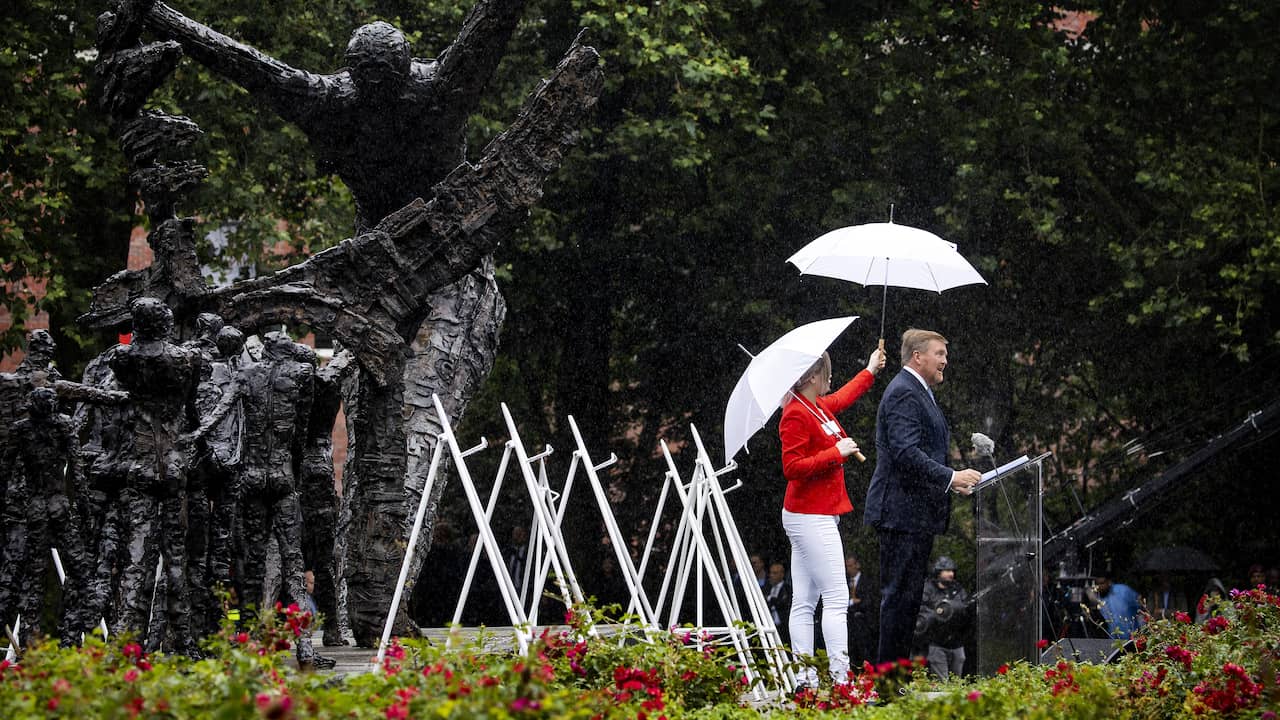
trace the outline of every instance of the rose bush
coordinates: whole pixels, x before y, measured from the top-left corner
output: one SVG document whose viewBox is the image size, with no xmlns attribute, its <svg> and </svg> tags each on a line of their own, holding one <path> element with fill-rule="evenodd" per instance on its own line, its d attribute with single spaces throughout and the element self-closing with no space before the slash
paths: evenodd
<svg viewBox="0 0 1280 720">
<path fill-rule="evenodd" d="M 1280 691 L 1277 687 L 1277 668 L 1280 657 L 1280 597 L 1261 587 L 1245 591 L 1233 590 L 1227 600 L 1217 603 L 1208 619 L 1196 624 L 1187 613 L 1178 613 L 1172 621 L 1151 624 L 1135 641 L 1136 651 L 1120 663 L 1124 673 L 1120 696 L 1123 702 L 1132 705 L 1134 718 L 1159 718 L 1180 716 L 1267 717 L 1273 718 L 1280 703 Z M 1206 600 L 1202 598 L 1199 610 L 1204 613 Z"/>
<path fill-rule="evenodd" d="M 748 692 L 761 669 L 743 666 L 737 655 L 713 637 L 682 628 L 647 633 L 637 625 L 614 625 L 598 636 L 588 631 L 598 618 L 576 609 L 564 630 L 548 630 L 531 639 L 526 652 L 495 652 L 482 639 L 448 648 L 421 640 L 395 641 L 376 671 L 344 676 L 298 671 L 290 656 L 295 636 L 310 629 L 312 618 L 290 606 L 259 614 L 250 628 L 229 624 L 204 643 L 202 660 L 148 653 L 131 638 L 88 638 L 82 648 L 68 649 L 46 641 L 26 649 L 18 663 L 0 662 L 0 718 L 20 720 L 31 718 L 348 718 L 378 720 L 418 718 L 561 718 L 602 719 L 829 717 L 857 715 L 880 720 L 916 718 L 1156 718 L 1211 717 L 1275 719 L 1280 700 L 1277 678 L 1280 656 L 1280 598 L 1261 588 L 1234 592 L 1205 622 L 1193 623 L 1188 615 L 1149 624 L 1118 663 L 1103 665 L 1060 661 L 1048 666 L 1016 662 L 1001 667 L 995 677 L 938 681 L 916 662 L 865 666 L 845 684 L 756 704 Z"/>
</svg>

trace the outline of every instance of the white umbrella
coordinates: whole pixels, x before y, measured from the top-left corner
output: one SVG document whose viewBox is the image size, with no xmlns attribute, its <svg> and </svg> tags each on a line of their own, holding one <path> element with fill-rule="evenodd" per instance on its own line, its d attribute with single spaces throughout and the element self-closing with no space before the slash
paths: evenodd
<svg viewBox="0 0 1280 720">
<path fill-rule="evenodd" d="M 858 316 L 850 316 L 813 322 L 793 329 L 775 341 L 753 358 L 731 394 L 725 413 L 724 432 L 726 463 L 745 445 L 750 437 L 764 426 L 789 392 L 792 386 L 817 360 L 830 345 Z"/>
<path fill-rule="evenodd" d="M 882 303 L 881 341 L 884 335 L 884 307 L 887 303 L 887 288 L 891 286 L 930 290 L 938 292 L 963 285 L 987 283 L 959 253 L 956 245 L 918 228 L 889 222 L 864 224 L 836 229 L 817 238 L 787 259 L 804 274 L 820 275 L 854 282 L 866 286 L 881 285 L 885 287 Z"/>
</svg>

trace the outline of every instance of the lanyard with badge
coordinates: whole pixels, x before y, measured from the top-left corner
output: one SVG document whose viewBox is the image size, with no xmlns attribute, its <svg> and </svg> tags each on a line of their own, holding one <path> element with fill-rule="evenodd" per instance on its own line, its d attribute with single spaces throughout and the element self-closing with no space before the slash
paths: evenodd
<svg viewBox="0 0 1280 720">
<path fill-rule="evenodd" d="M 829 415 L 819 406 L 814 403 L 812 405 L 800 395 L 796 393 L 795 397 L 818 421 L 825 434 L 839 439 L 846 436 L 843 431 L 835 419 Z"/>
</svg>

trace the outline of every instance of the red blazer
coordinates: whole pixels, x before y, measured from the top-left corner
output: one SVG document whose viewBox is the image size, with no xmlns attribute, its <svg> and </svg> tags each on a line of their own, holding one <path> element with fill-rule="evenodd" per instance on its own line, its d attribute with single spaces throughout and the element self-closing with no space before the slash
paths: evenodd
<svg viewBox="0 0 1280 720">
<path fill-rule="evenodd" d="M 783 507 L 790 512 L 810 514 L 838 515 L 850 512 L 853 508 L 846 489 L 843 464 L 844 460 L 836 446 L 840 436 L 829 435 L 822 429 L 821 422 L 806 406 L 809 401 L 789 396 L 783 409 L 779 427 L 782 450 L 783 473 L 787 481 Z M 874 382 L 875 375 L 864 369 L 834 393 L 817 398 L 815 404 L 833 418 L 853 404 Z"/>
</svg>

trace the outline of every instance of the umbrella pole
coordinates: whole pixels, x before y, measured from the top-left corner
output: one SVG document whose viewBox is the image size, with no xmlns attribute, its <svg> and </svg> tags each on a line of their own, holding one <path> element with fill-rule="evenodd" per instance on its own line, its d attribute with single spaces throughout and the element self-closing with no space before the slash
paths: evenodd
<svg viewBox="0 0 1280 720">
<path fill-rule="evenodd" d="M 887 292 L 888 284 L 887 280 L 889 259 L 886 258 L 884 278 L 884 287 L 882 297 L 882 305 L 881 324 L 879 342 L 878 348 L 883 357 L 885 349 L 884 331 L 885 327 L 885 319 L 887 308 Z"/>
</svg>

